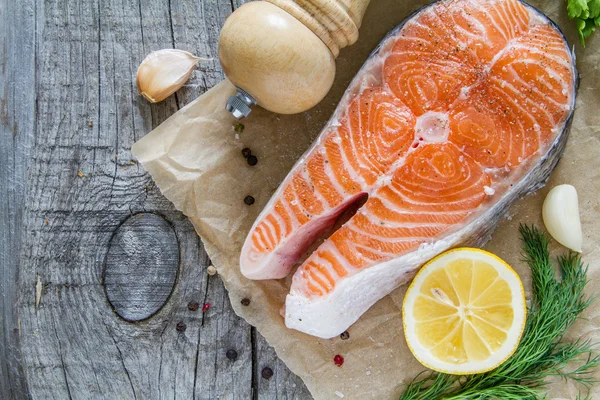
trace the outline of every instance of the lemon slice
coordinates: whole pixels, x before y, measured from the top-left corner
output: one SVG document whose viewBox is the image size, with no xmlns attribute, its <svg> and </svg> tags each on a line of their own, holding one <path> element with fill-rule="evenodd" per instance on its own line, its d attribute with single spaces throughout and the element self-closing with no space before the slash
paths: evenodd
<svg viewBox="0 0 600 400">
<path fill-rule="evenodd" d="M 525 295 L 522 283 L 517 273 L 500 258 L 484 250 L 469 248 L 459 248 L 443 253 L 426 264 L 415 277 L 405 296 L 402 309 L 405 338 L 410 349 L 419 362 L 430 369 L 444 373 L 460 375 L 486 372 L 500 365 L 512 355 L 518 346 L 525 325 L 526 313 Z"/>
</svg>

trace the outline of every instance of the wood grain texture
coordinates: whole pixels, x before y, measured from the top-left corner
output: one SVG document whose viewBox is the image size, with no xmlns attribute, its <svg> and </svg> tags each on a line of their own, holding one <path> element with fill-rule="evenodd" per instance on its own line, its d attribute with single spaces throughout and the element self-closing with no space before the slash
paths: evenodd
<svg viewBox="0 0 600 400">
<path fill-rule="evenodd" d="M 289 374 L 257 332 L 232 312 L 221 278 L 205 273 L 210 262 L 191 224 L 155 188 L 149 176 L 131 159 L 130 146 L 177 110 L 224 78 L 217 60 L 218 31 L 236 3 L 228 1 L 165 0 L 0 0 L 1 111 L 0 207 L 1 219 L 0 311 L 3 319 L 0 334 L 0 399 L 156 399 L 246 399 L 309 398 L 308 393 L 297 377 Z M 110 243 L 115 231 L 134 218 L 141 218 L 152 240 L 169 243 L 169 231 L 160 227 L 167 221 L 179 243 L 177 271 L 174 288 L 162 308 L 142 322 L 127 322 L 111 309 L 102 282 Z M 138 65 L 150 51 L 174 46 L 205 58 L 186 87 L 162 103 L 151 106 L 137 95 L 134 76 Z M 260 368 L 267 363 L 277 372 L 267 386 L 260 384 Z M 188 303 L 212 303 L 206 312 L 189 310 Z M 42 292 L 36 307 L 36 286 L 40 281 Z M 235 361 L 225 355 L 230 348 L 237 351 Z"/>
<path fill-rule="evenodd" d="M 279 359 L 271 346 L 257 333 L 256 348 L 257 359 L 255 363 L 257 379 L 256 383 L 257 391 L 257 398 L 260 400 L 270 400 L 274 399 L 283 400 L 301 400 L 311 398 L 302 380 L 289 371 L 283 362 Z M 265 368 L 270 368 L 274 375 L 269 379 L 265 378 L 262 373 Z"/>
<path fill-rule="evenodd" d="M 162 308 L 172 291 L 174 286 L 180 264 L 179 253 L 179 243 L 172 227 L 165 219 L 158 215 L 149 213 L 139 213 L 131 216 L 120 226 L 115 231 L 109 242 L 103 270 L 103 282 L 108 300 L 118 315 L 127 321 L 139 321 L 148 318 Z"/>
<path fill-rule="evenodd" d="M 24 236 L 22 225 L 26 187 L 27 170 L 30 160 L 35 128 L 36 84 L 35 63 L 36 45 L 35 18 L 36 10 L 34 0 L 25 0 L 18 2 L 10 0 L 0 0 L 0 252 L 0 399 L 23 398 L 26 392 L 25 379 L 20 367 L 21 357 L 16 306 L 18 271 L 21 265 L 19 256 Z"/>
</svg>

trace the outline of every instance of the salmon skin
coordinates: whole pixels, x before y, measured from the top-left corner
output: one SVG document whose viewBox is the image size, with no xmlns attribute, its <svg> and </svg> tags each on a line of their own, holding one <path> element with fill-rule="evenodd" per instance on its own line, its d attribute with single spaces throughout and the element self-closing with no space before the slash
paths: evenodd
<svg viewBox="0 0 600 400">
<path fill-rule="evenodd" d="M 250 230 L 240 256 L 241 272 L 249 279 L 276 279 L 286 277 L 312 243 L 333 225 L 345 210 L 368 198 L 349 219 L 304 260 L 294 274 L 283 312 L 286 326 L 325 339 L 341 334 L 377 301 L 408 281 L 419 267 L 434 256 L 456 245 L 482 246 L 512 202 L 544 185 L 564 150 L 575 105 L 578 77 L 573 56 L 560 29 L 538 10 L 517 0 L 443 0 L 422 8 L 386 36 L 357 74 L 324 130 L 287 176 Z"/>
</svg>

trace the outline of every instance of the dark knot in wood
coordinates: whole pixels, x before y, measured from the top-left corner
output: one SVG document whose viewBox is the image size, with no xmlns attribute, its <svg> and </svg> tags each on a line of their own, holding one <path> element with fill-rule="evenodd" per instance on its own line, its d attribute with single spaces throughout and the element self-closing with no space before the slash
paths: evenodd
<svg viewBox="0 0 600 400">
<path fill-rule="evenodd" d="M 139 321 L 150 317 L 162 308 L 172 291 L 176 281 L 180 260 L 178 240 L 172 225 L 159 215 L 148 213 L 141 213 L 132 216 L 117 228 L 110 241 L 105 261 L 104 280 L 105 290 L 108 300 L 118 315 L 129 321 Z"/>
</svg>

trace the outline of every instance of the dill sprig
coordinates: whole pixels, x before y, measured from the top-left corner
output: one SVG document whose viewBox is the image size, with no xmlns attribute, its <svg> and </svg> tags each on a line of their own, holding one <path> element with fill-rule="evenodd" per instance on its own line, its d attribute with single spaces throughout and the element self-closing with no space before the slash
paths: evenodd
<svg viewBox="0 0 600 400">
<path fill-rule="evenodd" d="M 557 258 L 561 278 L 557 279 L 556 268 L 553 266 L 548 248 L 548 236 L 533 226 L 521 225 L 519 230 L 522 238 L 523 248 L 523 261 L 529 265 L 532 275 L 532 298 L 523 335 L 516 352 L 503 364 L 491 371 L 477 375 L 459 376 L 432 372 L 426 375 L 421 374 L 408 384 L 399 400 L 434 400 L 438 399 L 457 400 L 514 399 L 543 399 L 548 377 L 559 376 L 575 381 L 588 388 L 595 382 L 593 372 L 600 363 L 600 356 L 594 353 L 596 343 L 584 340 L 562 343 L 562 338 L 578 317 L 591 303 L 592 299 L 586 297 L 583 292 L 588 281 L 586 276 L 587 270 L 578 255 L 571 252 Z"/>
</svg>

